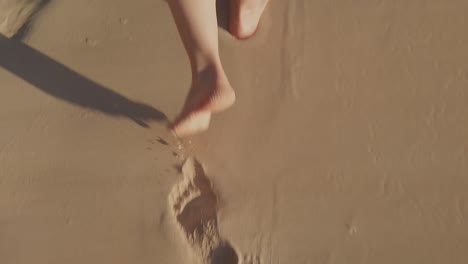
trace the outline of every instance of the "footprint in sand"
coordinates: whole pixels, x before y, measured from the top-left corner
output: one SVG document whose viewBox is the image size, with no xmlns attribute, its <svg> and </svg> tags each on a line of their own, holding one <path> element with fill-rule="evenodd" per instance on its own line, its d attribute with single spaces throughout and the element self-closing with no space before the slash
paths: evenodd
<svg viewBox="0 0 468 264">
<path fill-rule="evenodd" d="M 259 264 L 261 263 L 260 258 L 259 256 L 251 254 L 246 254 L 248 255 L 244 255 L 243 258 L 242 264 Z"/>
<path fill-rule="evenodd" d="M 196 159 L 188 158 L 182 167 L 182 171 L 184 178 L 180 183 L 173 187 L 169 199 L 176 220 L 183 234 L 194 253 L 199 257 L 203 264 L 238 264 L 238 259 L 237 254 L 230 244 L 220 237 L 217 224 L 217 197 L 213 190 L 210 182 L 204 172 L 202 165 Z"/>
</svg>

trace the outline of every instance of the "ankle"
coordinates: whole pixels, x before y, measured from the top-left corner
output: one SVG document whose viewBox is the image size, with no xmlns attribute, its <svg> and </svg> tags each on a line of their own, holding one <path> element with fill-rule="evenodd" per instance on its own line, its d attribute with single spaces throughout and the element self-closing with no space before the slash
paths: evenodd
<svg viewBox="0 0 468 264">
<path fill-rule="evenodd" d="M 238 4 L 238 15 L 241 16 L 246 13 L 249 13 L 258 12 L 258 10 L 263 10 L 268 1 L 269 0 L 253 0 L 255 1 L 247 0 L 243 0 L 245 1 L 240 1 L 240 4 Z"/>
<path fill-rule="evenodd" d="M 218 61 L 212 61 L 201 65 L 197 65 L 198 67 L 193 68 L 192 71 L 192 80 L 193 82 L 197 82 L 202 81 L 202 82 L 211 81 L 216 81 L 220 79 L 225 75 L 221 63 Z"/>
<path fill-rule="evenodd" d="M 192 76 L 194 76 L 199 74 L 207 70 L 208 69 L 213 69 L 219 67 L 221 64 L 219 56 L 213 55 L 196 54 L 193 58 L 190 59 L 191 63 Z"/>
</svg>

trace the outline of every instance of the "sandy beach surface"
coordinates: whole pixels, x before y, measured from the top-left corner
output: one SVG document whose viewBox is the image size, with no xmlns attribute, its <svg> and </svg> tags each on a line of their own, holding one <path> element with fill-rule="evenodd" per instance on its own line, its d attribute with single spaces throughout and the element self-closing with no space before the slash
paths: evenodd
<svg viewBox="0 0 468 264">
<path fill-rule="evenodd" d="M 221 27 L 219 35 L 222 61 L 238 98 L 236 105 L 226 112 L 215 115 L 209 132 L 179 141 L 165 127 L 180 109 L 190 84 L 190 68 L 167 4 L 155 0 L 42 1 L 0 0 L 0 219 L 0 264 L 114 263 L 307 264 L 353 264 L 363 263 L 394 264 L 465 264 L 468 260 L 468 1 L 381 1 L 271 0 L 256 36 L 246 41 L 236 40 Z M 23 23 L 39 6 L 40 10 L 21 31 Z M 222 11 L 219 24 L 225 24 Z"/>
</svg>

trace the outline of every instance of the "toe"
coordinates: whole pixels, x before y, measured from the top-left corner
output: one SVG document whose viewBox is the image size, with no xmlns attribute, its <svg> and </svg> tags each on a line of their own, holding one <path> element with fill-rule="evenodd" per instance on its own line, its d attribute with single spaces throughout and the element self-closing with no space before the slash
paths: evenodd
<svg viewBox="0 0 468 264">
<path fill-rule="evenodd" d="M 208 129 L 211 117 L 211 112 L 207 111 L 199 112 L 192 113 L 183 118 L 179 119 L 172 125 L 171 129 L 177 136 L 182 137 L 193 135 L 207 130 Z"/>
</svg>

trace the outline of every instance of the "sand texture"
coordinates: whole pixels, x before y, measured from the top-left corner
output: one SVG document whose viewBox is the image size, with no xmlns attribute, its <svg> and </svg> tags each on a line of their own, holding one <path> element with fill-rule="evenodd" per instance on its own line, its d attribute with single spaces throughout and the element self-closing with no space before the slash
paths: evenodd
<svg viewBox="0 0 468 264">
<path fill-rule="evenodd" d="M 384 1 L 271 0 L 256 36 L 246 41 L 236 40 L 221 27 L 219 32 L 222 62 L 238 97 L 235 106 L 226 112 L 213 115 L 211 127 L 206 133 L 183 140 L 176 139 L 166 128 L 167 122 L 177 116 L 190 85 L 190 66 L 167 5 L 164 1 L 145 0 L 51 1 L 0 0 L 0 264 L 142 263 L 259 264 L 359 264 L 363 263 L 392 264 L 466 264 L 468 260 L 468 3 L 464 0 Z M 225 14 L 220 13 L 220 24 L 225 25 Z"/>
</svg>

